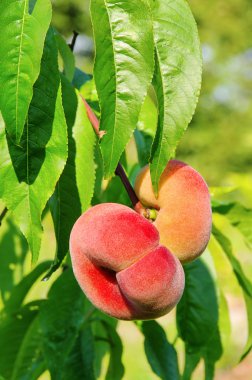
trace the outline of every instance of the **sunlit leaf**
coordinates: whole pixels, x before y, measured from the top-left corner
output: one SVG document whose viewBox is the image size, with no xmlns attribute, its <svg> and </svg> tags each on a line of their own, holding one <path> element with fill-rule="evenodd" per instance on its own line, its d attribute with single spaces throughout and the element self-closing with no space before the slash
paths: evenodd
<svg viewBox="0 0 252 380">
<path fill-rule="evenodd" d="M 112 176 L 122 153 L 133 132 L 136 127 L 140 110 L 153 74 L 153 40 L 151 16 L 146 1 L 140 0 L 123 1 L 107 0 L 91 0 L 91 12 L 96 52 L 96 56 L 94 68 L 94 75 L 101 108 L 101 130 L 105 130 L 106 134 L 101 141 L 101 147 L 104 160 L 104 169 L 105 177 Z"/>
<path fill-rule="evenodd" d="M 34 95 L 29 110 L 26 125 L 19 145 L 14 144 L 5 134 L 3 129 L 0 130 L 0 175 L 1 179 L 0 188 L 0 197 L 12 213 L 17 224 L 27 239 L 32 253 L 32 262 L 36 263 L 39 253 L 42 232 L 41 215 L 47 201 L 53 192 L 57 181 L 64 167 L 67 157 L 67 128 L 62 104 L 60 80 L 57 63 L 57 51 L 53 31 L 49 30 L 41 63 L 41 73 L 34 87 Z"/>
<path fill-rule="evenodd" d="M 67 79 L 71 82 L 74 76 L 75 70 L 75 61 L 74 56 L 70 48 L 63 37 L 57 33 L 56 38 L 57 44 L 61 57 L 63 61 L 64 73 Z"/>
<path fill-rule="evenodd" d="M 92 197 L 94 192 L 95 180 L 95 169 L 96 171 L 94 152 L 97 139 L 96 135 L 93 129 L 87 116 L 86 110 L 83 102 L 80 96 L 78 94 L 78 104 L 75 122 L 73 128 L 73 137 L 75 141 L 76 151 L 75 165 L 76 167 L 76 176 L 77 186 L 79 194 L 81 204 L 81 208 L 82 212 L 86 211 L 91 204 Z"/>
<path fill-rule="evenodd" d="M 235 256 L 233 252 L 232 245 L 230 241 L 216 226 L 217 225 L 213 225 L 212 232 L 215 238 L 222 248 L 226 255 L 231 265 L 235 275 L 239 283 L 242 288 L 247 294 L 248 296 L 252 297 L 252 283 L 246 276 L 243 270 L 240 262 Z"/>
<path fill-rule="evenodd" d="M 182 0 L 158 0 L 154 1 L 150 0 L 153 16 L 155 48 L 156 66 L 154 78 L 154 84 L 158 101 L 159 114 L 157 131 L 152 148 L 150 166 L 152 182 L 156 193 L 158 192 L 158 187 L 159 179 L 170 158 L 174 156 L 176 148 L 194 113 L 199 94 L 201 83 L 201 51 L 197 28 L 194 18 L 186 1 Z"/>
<path fill-rule="evenodd" d="M 1 0 L 0 4 L 1 26 L 1 34 L 5 37 L 1 39 L 0 50 L 0 81 L 1 85 L 0 102 L 0 106 L 6 125 L 7 130 L 10 136 L 14 141 L 19 142 L 24 130 L 24 126 L 33 93 L 33 86 L 39 75 L 40 65 L 45 37 L 50 23 L 52 14 L 51 7 L 51 2 L 48 0 L 37 0 L 34 8 L 31 14 L 29 14 L 29 0 Z"/>
<path fill-rule="evenodd" d="M 249 247 L 252 247 L 252 209 L 248 209 L 241 204 L 236 202 L 235 203 L 221 204 L 214 207 L 213 206 L 213 211 L 226 216 L 232 225 L 238 229 L 243 235 Z"/>
</svg>

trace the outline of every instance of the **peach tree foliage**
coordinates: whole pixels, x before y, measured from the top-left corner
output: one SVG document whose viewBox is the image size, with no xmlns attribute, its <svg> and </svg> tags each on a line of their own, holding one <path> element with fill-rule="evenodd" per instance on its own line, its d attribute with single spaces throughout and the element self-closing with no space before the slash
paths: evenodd
<svg viewBox="0 0 252 380">
<path fill-rule="evenodd" d="M 194 113 L 200 89 L 201 77 L 201 55 L 197 27 L 188 5 L 184 0 L 91 0 L 90 15 L 92 22 L 96 54 L 93 75 L 88 75 L 75 65 L 74 55 L 62 36 L 50 25 L 52 12 L 50 0 L 1 0 L 0 5 L 0 18 L 2 38 L 0 46 L 0 199 L 8 210 L 1 228 L 3 232 L 0 244 L 0 285 L 2 304 L 0 319 L 0 380 L 36 379 L 48 368 L 53 379 L 95 379 L 100 375 L 103 356 L 109 352 L 109 361 L 106 371 L 106 379 L 121 380 L 128 366 L 122 361 L 123 343 L 117 331 L 117 321 L 104 315 L 92 307 L 79 288 L 73 276 L 68 253 L 70 231 L 77 218 L 92 205 L 104 202 L 115 202 L 130 205 L 129 199 L 118 177 L 113 176 L 119 159 L 133 182 L 137 171 L 149 161 L 153 188 L 157 194 L 159 180 L 168 160 L 175 156 L 176 148 Z M 144 337 L 144 350 L 152 371 L 162 380 L 190 379 L 198 363 L 204 360 L 206 380 L 214 379 L 215 363 L 224 355 L 230 330 L 230 321 L 224 292 L 219 274 L 217 251 L 226 265 L 231 267 L 244 296 L 248 318 L 248 339 L 240 360 L 248 354 L 252 347 L 252 285 L 234 251 L 231 238 L 221 230 L 221 217 L 240 233 L 250 248 L 252 244 L 252 211 L 237 203 L 223 202 L 212 198 L 214 221 L 211 244 L 207 260 L 201 259 L 184 266 L 186 282 L 185 291 L 176 311 L 177 338 L 173 343 L 157 320 L 134 323 Z M 57 247 L 55 257 L 51 261 L 38 264 L 42 233 L 42 220 L 49 211 L 53 218 Z M 51 284 L 47 298 L 26 302 L 26 296 L 33 284 L 41 279 L 42 274 Z M 106 133 L 98 139 L 87 116 L 83 96 L 100 119 L 100 129 Z M 138 154 L 138 162 L 133 166 L 127 164 L 125 147 L 133 135 Z M 31 253 L 33 266 L 29 274 L 21 275 L 28 249 Z M 185 357 L 185 365 L 180 367 L 177 360 L 180 355 Z M 14 263 L 21 272 L 14 276 L 11 267 Z M 109 180 L 106 190 L 101 186 L 103 177 Z M 183 350 L 178 347 L 177 342 L 183 342 Z M 59 66 L 59 55 L 64 67 Z M 51 276 L 55 270 L 58 276 Z"/>
</svg>

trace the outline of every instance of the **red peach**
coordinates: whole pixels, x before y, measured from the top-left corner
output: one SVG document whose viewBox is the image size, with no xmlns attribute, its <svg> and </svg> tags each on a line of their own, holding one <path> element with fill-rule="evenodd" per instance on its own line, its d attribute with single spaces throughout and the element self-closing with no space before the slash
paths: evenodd
<svg viewBox="0 0 252 380">
<path fill-rule="evenodd" d="M 70 238 L 70 251 L 74 274 L 81 288 L 93 304 L 104 312 L 114 317 L 125 320 L 138 319 L 152 319 L 163 315 L 176 305 L 182 295 L 184 287 L 184 273 L 181 265 L 177 259 L 164 247 L 159 246 L 159 235 L 156 227 L 142 216 L 126 206 L 110 203 L 93 206 L 77 220 L 72 230 Z"/>
</svg>

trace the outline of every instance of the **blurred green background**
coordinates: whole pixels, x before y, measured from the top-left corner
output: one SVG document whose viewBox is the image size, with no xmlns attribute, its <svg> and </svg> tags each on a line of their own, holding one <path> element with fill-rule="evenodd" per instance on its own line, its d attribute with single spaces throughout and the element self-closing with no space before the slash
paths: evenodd
<svg viewBox="0 0 252 380">
<path fill-rule="evenodd" d="M 247 207 L 252 207 L 252 174 L 251 170 L 252 160 L 252 43 L 251 38 L 252 0 L 190 0 L 189 3 L 197 22 L 202 43 L 203 63 L 203 78 L 201 95 L 195 115 L 177 150 L 177 158 L 186 161 L 198 170 L 205 178 L 211 187 L 227 187 L 226 199 L 238 199 Z M 240 291 L 229 268 L 222 267 L 223 277 L 227 293 L 232 325 L 232 341 L 226 348 L 225 358 L 219 365 L 216 376 L 216 380 L 252 379 L 251 355 L 235 369 L 231 368 L 237 361 L 246 340 L 246 321 L 244 317 L 244 304 L 240 296 Z M 89 0 L 52 0 L 54 10 L 53 17 L 54 26 L 63 35 L 70 40 L 74 30 L 80 33 L 75 50 L 77 66 L 91 74 L 94 55 L 91 24 L 89 14 Z M 120 322 L 119 329 L 124 345 L 124 354 L 123 358 L 126 369 L 124 380 L 153 380 L 158 379 L 150 370 L 144 354 L 142 338 L 133 323 Z M 7 217 L 0 231 L 0 251 L 13 252 L 12 261 L 18 263 L 14 268 L 10 266 L 10 259 L 5 260 L 4 256 L 0 255 L 1 274 L 13 276 L 17 283 L 23 275 L 23 265 L 18 266 L 27 250 L 17 231 L 16 241 L 1 239 L 6 230 L 15 228 Z M 53 258 L 55 249 L 53 229 L 51 218 L 48 214 L 44 221 L 44 233 L 40 261 Z M 240 256 L 241 262 L 245 263 L 247 273 L 252 274 L 252 258 L 239 236 L 235 237 L 235 252 Z M 159 321 L 166 329 L 170 342 L 176 338 L 174 312 Z M 51 285 L 50 280 L 48 284 L 37 284 L 29 295 L 31 299 L 35 297 L 45 297 L 47 290 Z M 128 150 L 128 160 L 133 162 L 136 154 L 131 143 Z M 199 368 L 195 376 L 195 380 L 201 380 L 202 368 Z M 29 254 L 27 256 L 25 273 L 30 271 Z M 49 379 L 49 374 L 44 374 L 41 380 Z M 17 244 L 19 248 L 14 254 L 14 248 Z M 11 289 L 5 289 L 6 297 Z M 232 228 L 228 233 L 233 234 Z M 229 225 L 222 228 L 229 229 Z"/>
</svg>

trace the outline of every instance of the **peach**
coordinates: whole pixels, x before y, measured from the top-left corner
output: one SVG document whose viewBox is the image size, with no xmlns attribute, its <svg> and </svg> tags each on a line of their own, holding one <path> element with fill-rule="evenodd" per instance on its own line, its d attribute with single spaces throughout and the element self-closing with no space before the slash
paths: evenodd
<svg viewBox="0 0 252 380">
<path fill-rule="evenodd" d="M 73 269 L 76 278 L 84 293 L 96 307 L 113 317 L 126 320 L 139 319 L 151 319 L 159 317 L 170 311 L 178 302 L 182 295 L 184 287 L 184 272 L 179 260 L 166 248 L 159 245 L 159 234 L 155 226 L 142 216 L 126 206 L 113 203 L 106 203 L 92 207 L 79 218 L 73 227 L 70 238 L 70 251 Z"/>
<path fill-rule="evenodd" d="M 159 232 L 161 244 L 168 248 L 183 263 L 191 261 L 198 257 L 205 249 L 210 238 L 212 219 L 209 190 L 204 180 L 198 172 L 188 165 L 182 162 L 175 160 L 168 161 L 168 163 L 160 179 L 158 198 L 155 197 L 152 186 L 149 165 L 145 166 L 138 175 L 135 182 L 135 190 L 137 195 L 144 206 L 157 209 L 157 215 L 154 224 Z"/>
</svg>

